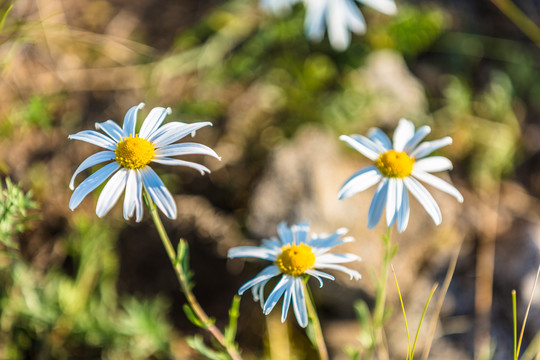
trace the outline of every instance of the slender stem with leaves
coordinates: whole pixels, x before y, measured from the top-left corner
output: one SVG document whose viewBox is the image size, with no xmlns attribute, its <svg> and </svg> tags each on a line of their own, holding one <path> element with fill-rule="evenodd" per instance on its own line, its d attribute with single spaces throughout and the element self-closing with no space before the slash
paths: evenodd
<svg viewBox="0 0 540 360">
<path fill-rule="evenodd" d="M 309 319 L 308 326 L 308 334 L 318 352 L 320 360 L 328 360 L 329 356 L 323 335 L 322 330 L 315 306 L 314 305 L 313 297 L 311 292 L 305 281 L 303 281 L 304 292 L 306 295 L 306 303 L 308 314 Z"/>
<path fill-rule="evenodd" d="M 144 198 L 161 240 L 177 276 L 182 291 L 186 298 L 187 303 L 184 307 L 184 310 L 189 319 L 196 325 L 207 330 L 226 352 L 231 359 L 236 360 L 242 359 L 234 342 L 239 301 L 239 299 L 234 299 L 230 314 L 230 323 L 224 335 L 216 326 L 213 319 L 208 316 L 197 300 L 191 289 L 190 274 L 188 260 L 187 243 L 181 238 L 176 252 L 167 234 L 157 211 L 157 208 L 145 189 L 143 192 Z M 196 339 L 191 343 L 199 344 L 198 348 L 202 348 L 204 345 Z"/>
<path fill-rule="evenodd" d="M 376 289 L 376 295 L 375 304 L 373 312 L 373 324 L 377 343 L 379 348 L 380 356 L 384 356 L 386 350 L 384 346 L 384 334 L 385 310 L 388 274 L 391 262 L 397 251 L 397 245 L 392 244 L 392 228 L 388 227 L 385 234 L 382 237 L 384 249 L 383 260 L 381 265 L 380 276 L 378 279 Z M 386 353 L 386 358 L 389 356 Z"/>
</svg>

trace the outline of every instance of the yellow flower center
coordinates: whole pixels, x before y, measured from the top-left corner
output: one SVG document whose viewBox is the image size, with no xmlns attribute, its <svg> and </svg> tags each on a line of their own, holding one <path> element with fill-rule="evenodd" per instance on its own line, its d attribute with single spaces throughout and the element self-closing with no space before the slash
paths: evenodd
<svg viewBox="0 0 540 360">
<path fill-rule="evenodd" d="M 415 160 L 413 157 L 409 157 L 405 152 L 398 152 L 394 150 L 391 150 L 387 152 L 380 155 L 375 164 L 379 170 L 385 177 L 396 178 L 404 178 L 410 175 L 412 171 Z"/>
<path fill-rule="evenodd" d="M 303 243 L 299 245 L 287 245 L 282 247 L 282 253 L 276 258 L 276 265 L 283 274 L 294 276 L 298 276 L 303 274 L 307 270 L 315 264 L 315 256 L 312 251 L 311 247 Z"/>
<path fill-rule="evenodd" d="M 136 135 L 135 137 L 131 136 L 128 137 L 119 142 L 115 151 L 115 159 L 122 167 L 130 169 L 139 169 L 144 167 L 151 162 L 155 154 L 154 145 L 148 140 L 140 138 Z"/>
</svg>

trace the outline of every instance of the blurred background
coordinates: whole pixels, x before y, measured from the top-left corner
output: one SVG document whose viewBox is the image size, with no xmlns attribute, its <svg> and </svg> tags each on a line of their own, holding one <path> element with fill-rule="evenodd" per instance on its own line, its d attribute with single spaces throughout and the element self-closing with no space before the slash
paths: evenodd
<svg viewBox="0 0 540 360">
<path fill-rule="evenodd" d="M 262 262 L 225 259 L 229 247 L 256 243 L 275 234 L 278 222 L 309 221 L 315 232 L 332 232 L 344 226 L 357 241 L 338 250 L 357 253 L 365 260 L 352 266 L 365 276 L 358 282 L 342 277 L 313 292 L 332 359 L 352 359 L 364 345 L 358 304 L 374 304 L 374 276 L 382 258 L 381 241 L 384 224 L 367 231 L 367 212 L 373 189 L 338 202 L 336 193 L 348 177 L 368 161 L 337 139 L 341 134 L 364 133 L 374 125 L 391 134 L 401 116 L 433 128 L 428 141 L 449 135 L 455 143 L 437 152 L 453 160 L 454 170 L 442 176 L 464 193 L 464 204 L 434 189 L 430 189 L 443 211 L 443 223 L 437 228 L 419 205 L 413 201 L 410 224 L 405 233 L 393 235 L 400 248 L 393 262 L 411 325 L 415 329 L 433 283 L 442 283 L 457 256 L 456 268 L 446 295 L 437 291 L 421 332 L 417 354 L 427 345 L 435 304 L 444 298 L 429 359 L 509 359 L 513 353 L 511 290 L 517 290 L 519 324 L 523 318 L 540 261 L 540 29 L 540 2 L 536 0 L 447 1 L 397 0 L 398 14 L 390 17 L 361 5 L 368 29 L 364 36 L 353 36 L 351 46 L 344 52 L 333 51 L 327 40 L 311 44 L 303 35 L 304 7 L 296 6 L 290 15 L 278 17 L 261 12 L 257 0 L 135 0 L 20 0 L 0 2 L 0 175 L 2 179 L 0 210 L 0 359 L 196 359 L 198 355 L 186 344 L 186 338 L 204 334 L 187 320 L 182 310 L 184 298 L 148 213 L 141 223 L 123 221 L 120 204 L 101 220 L 94 213 L 99 190 L 90 195 L 74 212 L 69 210 L 69 181 L 77 166 L 98 148 L 81 142 L 68 141 L 67 135 L 95 127 L 94 123 L 112 119 L 120 123 L 129 107 L 145 101 L 140 119 L 154 106 L 170 106 L 173 110 L 167 121 L 212 121 L 213 127 L 198 131 L 196 141 L 212 147 L 223 159 L 192 157 L 213 170 L 207 177 L 187 168 L 154 167 L 175 196 L 180 215 L 176 221 L 163 220 L 172 239 L 184 238 L 189 244 L 197 298 L 221 328 L 227 320 L 229 307 L 238 287 L 263 268 Z M 246 359 L 316 359 L 303 330 L 292 319 L 282 326 L 277 312 L 265 317 L 247 293 L 240 306 L 238 342 Z M 391 358 L 404 359 L 407 348 L 405 329 L 395 288 L 390 282 L 387 336 Z M 535 295 L 524 336 L 525 358 L 533 359 L 540 350 L 540 294 Z"/>
</svg>

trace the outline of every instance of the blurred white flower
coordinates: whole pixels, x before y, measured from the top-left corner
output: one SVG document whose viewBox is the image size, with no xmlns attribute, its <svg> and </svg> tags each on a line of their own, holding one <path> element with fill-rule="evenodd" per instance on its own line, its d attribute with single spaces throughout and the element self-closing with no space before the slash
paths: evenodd
<svg viewBox="0 0 540 360">
<path fill-rule="evenodd" d="M 334 280 L 334 276 L 316 269 L 330 269 L 344 272 L 352 278 L 357 279 L 361 277 L 359 273 L 339 264 L 361 260 L 358 256 L 351 254 L 332 254 L 327 252 L 333 248 L 347 242 L 353 241 L 352 237 L 341 238 L 348 231 L 342 228 L 330 235 L 313 235 L 309 238 L 309 226 L 306 222 L 289 227 L 284 223 L 279 223 L 278 228 L 279 238 L 263 239 L 261 246 L 243 246 L 231 248 L 228 253 L 228 258 L 249 257 L 258 258 L 273 262 L 240 288 L 238 292 L 241 296 L 245 291 L 251 288 L 254 300 L 259 301 L 265 315 L 269 314 L 283 295 L 283 300 L 281 321 L 284 322 L 287 316 L 291 301 L 296 318 L 301 327 L 306 327 L 308 322 L 304 288 L 304 277 L 309 275 L 315 277 L 322 288 L 323 283 L 322 278 Z M 264 289 L 270 278 L 281 275 L 280 279 L 265 301 L 264 297 Z"/>
<path fill-rule="evenodd" d="M 422 126 L 416 131 L 413 123 L 405 119 L 401 119 L 393 135 L 393 144 L 384 132 L 377 128 L 371 129 L 368 133 L 369 138 L 359 135 L 343 135 L 339 138 L 346 142 L 356 150 L 374 162 L 374 164 L 362 169 L 350 177 L 342 187 L 338 195 L 339 199 L 347 198 L 374 185 L 378 184 L 368 212 L 368 228 L 373 228 L 379 221 L 386 206 L 386 225 L 391 226 L 397 221 L 398 232 L 402 232 L 406 229 L 409 219 L 409 203 L 408 190 L 416 198 L 432 218 L 437 226 L 443 221 L 439 206 L 427 190 L 416 178 L 453 196 L 461 203 L 463 198 L 459 191 L 451 185 L 430 173 L 443 171 L 452 169 L 452 163 L 446 158 L 441 156 L 425 157 L 434 151 L 453 142 L 449 136 L 438 140 L 420 143 L 431 131 L 430 126 Z"/>
<path fill-rule="evenodd" d="M 321 41 L 327 31 L 330 43 L 334 49 L 341 51 L 346 49 L 350 45 L 351 32 L 358 34 L 363 34 L 366 30 L 366 25 L 365 20 L 354 0 L 302 0 L 306 8 L 305 29 L 306 34 L 311 41 Z M 289 13 L 293 5 L 301 1 L 299 0 L 261 0 L 261 6 L 266 10 L 281 15 Z M 359 2 L 371 7 L 376 10 L 385 14 L 392 15 L 396 13 L 397 8 L 394 0 L 355 0 Z"/>
<path fill-rule="evenodd" d="M 172 196 L 159 177 L 148 165 L 152 162 L 167 165 L 178 165 L 191 167 L 203 174 L 211 171 L 204 166 L 193 162 L 170 158 L 173 156 L 195 154 L 209 155 L 219 159 L 218 155 L 210 148 L 202 144 L 192 143 L 172 144 L 175 142 L 203 127 L 211 125 L 210 121 L 190 124 L 179 122 L 171 122 L 161 126 L 166 116 L 172 112 L 170 108 L 157 107 L 152 109 L 144 121 L 138 134 L 136 133 L 137 111 L 145 106 L 142 103 L 129 109 L 125 116 L 122 129 L 116 122 L 109 120 L 96 124 L 96 129 L 104 132 L 86 130 L 69 136 L 69 139 L 81 140 L 107 149 L 89 157 L 76 169 L 69 186 L 73 190 L 76 176 L 81 172 L 95 165 L 106 162 L 110 162 L 84 180 L 73 192 L 69 205 L 71 210 L 75 209 L 87 195 L 112 176 L 102 190 L 97 203 L 96 214 L 100 217 L 104 216 L 114 205 L 125 190 L 123 214 L 127 221 L 135 212 L 137 223 L 142 219 L 143 211 L 142 191 L 144 187 L 158 208 L 169 218 L 174 219 L 177 215 L 177 209 Z"/>
</svg>

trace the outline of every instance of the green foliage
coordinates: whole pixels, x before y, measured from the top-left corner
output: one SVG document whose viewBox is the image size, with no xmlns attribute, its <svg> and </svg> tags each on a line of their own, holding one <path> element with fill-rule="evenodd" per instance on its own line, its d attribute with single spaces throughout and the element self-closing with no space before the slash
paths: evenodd
<svg viewBox="0 0 540 360">
<path fill-rule="evenodd" d="M 26 193 L 17 185 L 13 184 L 8 177 L 5 182 L 5 188 L 0 182 L 0 243 L 7 247 L 17 248 L 18 246 L 15 240 L 16 235 L 22 232 L 27 228 L 29 219 L 28 210 L 36 209 L 37 204 L 33 201 L 31 192 Z"/>
<path fill-rule="evenodd" d="M 32 128 L 39 128 L 45 130 L 50 130 L 53 126 L 53 114 L 54 109 L 57 104 L 54 98 L 40 95 L 34 95 L 26 102 L 21 104 L 18 108 L 14 108 L 11 112 L 0 124 L 0 136 L 5 137 L 10 137 L 15 129 L 24 130 Z"/>
<path fill-rule="evenodd" d="M 94 357 L 102 356 L 112 359 L 145 359 L 152 356 L 159 358 L 169 354 L 170 325 L 165 320 L 166 305 L 162 300 L 140 301 L 130 297 L 119 299 L 116 290 L 116 282 L 118 270 L 118 261 L 112 239 L 113 231 L 101 222 L 82 217 L 76 217 L 74 229 L 65 240 L 66 258 L 72 269 L 71 274 L 54 265 L 43 274 L 18 256 L 6 267 L 0 271 L 0 277 L 4 285 L 0 292 L 0 335 L 4 342 L 1 358 L 18 359 L 27 358 L 31 354 L 58 359 L 68 359 L 75 354 L 82 353 Z"/>
</svg>

